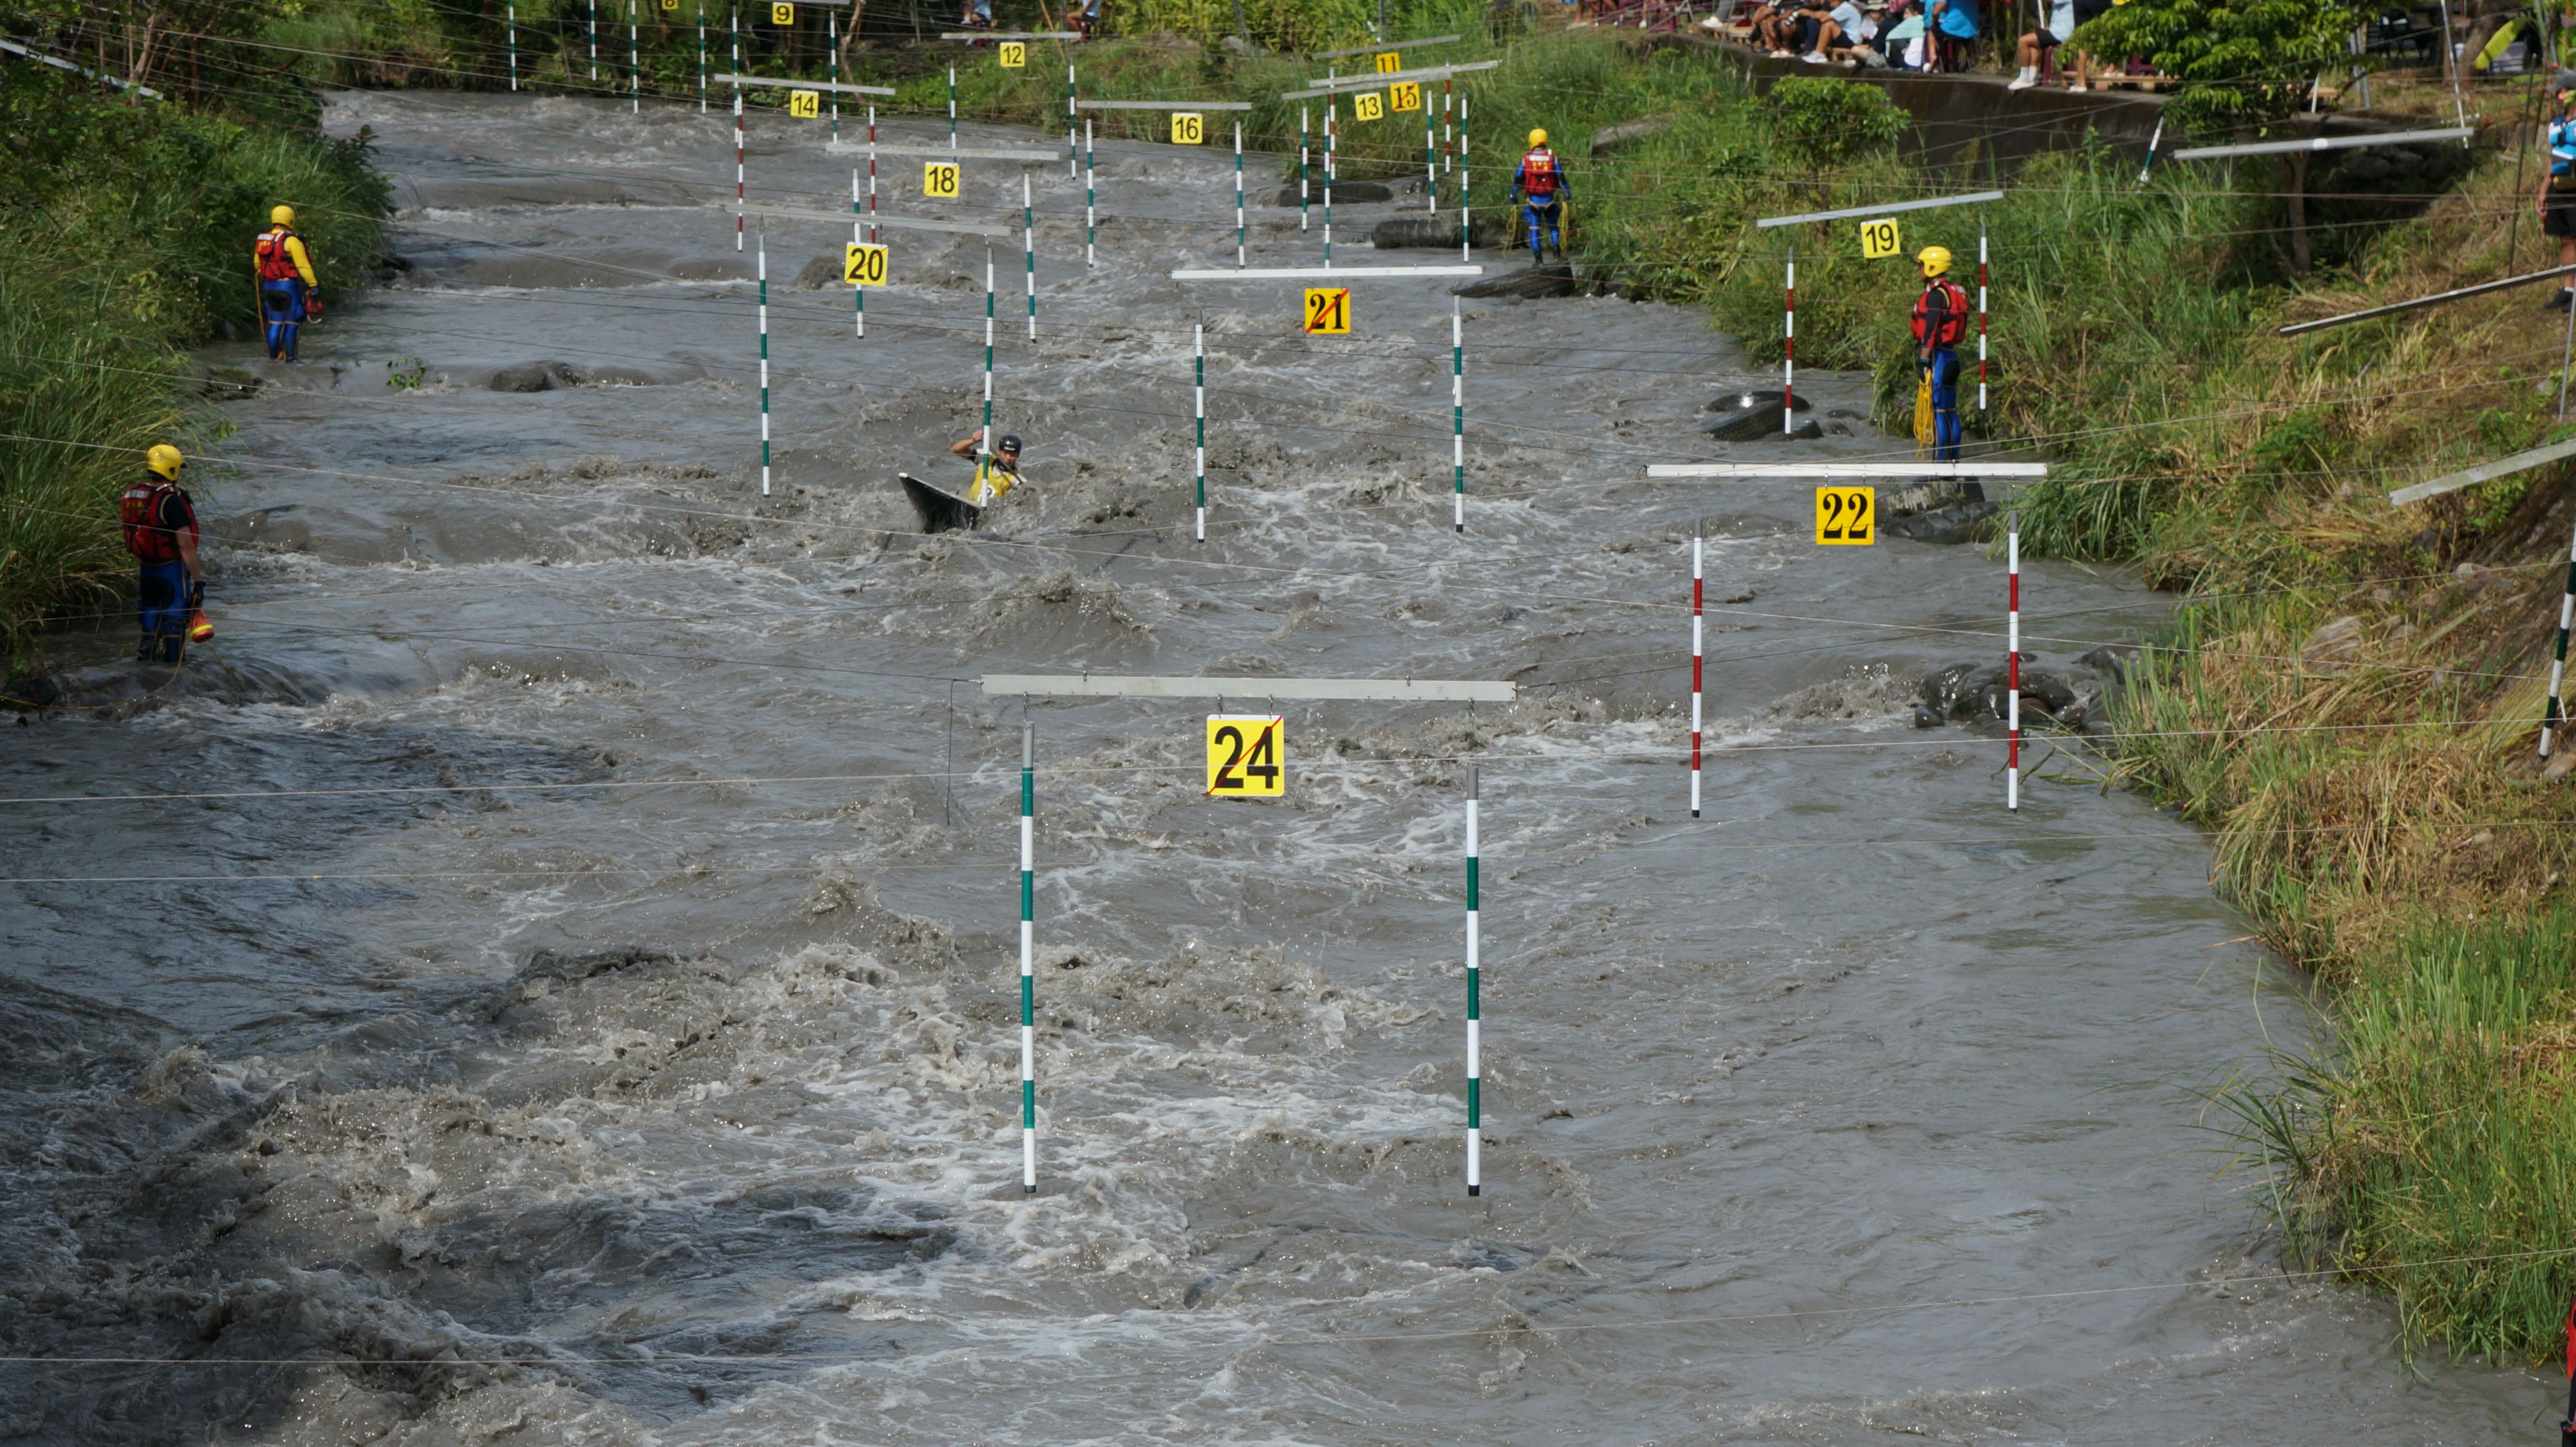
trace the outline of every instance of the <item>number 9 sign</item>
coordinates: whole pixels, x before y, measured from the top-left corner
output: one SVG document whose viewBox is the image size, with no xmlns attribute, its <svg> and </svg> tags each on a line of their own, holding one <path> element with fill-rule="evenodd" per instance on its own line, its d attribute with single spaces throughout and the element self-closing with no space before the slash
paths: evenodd
<svg viewBox="0 0 2576 1447">
<path fill-rule="evenodd" d="M 955 198 L 959 195 L 960 167 L 957 163 L 927 162 L 924 167 L 922 195 L 933 198 Z"/>
<path fill-rule="evenodd" d="M 1815 540 L 1818 545 L 1869 545 L 1874 543 L 1874 489 L 1869 487 L 1829 487 L 1819 487 L 1815 494 Z"/>
<path fill-rule="evenodd" d="M 1286 778 L 1283 718 L 1276 716 L 1245 716 L 1211 715 L 1206 718 L 1206 793 L 1212 797 L 1279 797 L 1284 795 Z"/>
<path fill-rule="evenodd" d="M 1200 113 L 1175 112 L 1171 116 L 1171 143 L 1178 145 L 1198 145 L 1204 142 L 1204 116 Z"/>
<path fill-rule="evenodd" d="M 1860 229 L 1862 253 L 1865 259 L 1879 259 L 1898 255 L 1902 248 L 1899 225 L 1894 218 L 1879 218 L 1862 222 Z"/>
<path fill-rule="evenodd" d="M 793 3 L 771 3 L 770 10 L 772 24 L 779 26 L 793 26 L 795 19 Z"/>
</svg>

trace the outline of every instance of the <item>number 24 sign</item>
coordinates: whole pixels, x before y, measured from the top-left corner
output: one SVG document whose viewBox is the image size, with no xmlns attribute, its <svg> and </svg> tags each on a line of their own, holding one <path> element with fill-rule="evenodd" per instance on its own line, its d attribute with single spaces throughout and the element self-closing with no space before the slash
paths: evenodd
<svg viewBox="0 0 2576 1447">
<path fill-rule="evenodd" d="M 1209 715 L 1206 719 L 1206 793 L 1216 797 L 1276 797 L 1284 795 L 1286 777 L 1283 717 L 1276 716 Z"/>
</svg>

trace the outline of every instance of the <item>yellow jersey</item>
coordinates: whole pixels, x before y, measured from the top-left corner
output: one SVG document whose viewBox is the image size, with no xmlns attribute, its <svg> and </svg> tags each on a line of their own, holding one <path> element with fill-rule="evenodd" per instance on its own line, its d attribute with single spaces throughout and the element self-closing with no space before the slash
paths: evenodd
<svg viewBox="0 0 2576 1447">
<path fill-rule="evenodd" d="M 1020 482 L 1017 472 L 1003 464 L 996 455 L 987 454 L 978 458 L 973 479 L 962 500 L 977 507 L 989 506 L 998 501 Z"/>
</svg>

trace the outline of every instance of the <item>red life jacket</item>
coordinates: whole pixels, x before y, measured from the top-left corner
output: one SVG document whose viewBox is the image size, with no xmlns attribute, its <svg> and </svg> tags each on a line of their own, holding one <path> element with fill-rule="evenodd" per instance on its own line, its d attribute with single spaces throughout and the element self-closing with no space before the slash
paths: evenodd
<svg viewBox="0 0 2576 1447">
<path fill-rule="evenodd" d="M 1541 146 L 1526 153 L 1521 168 L 1523 190 L 1533 200 L 1544 201 L 1553 197 L 1559 186 L 1559 175 L 1556 159 L 1550 150 Z"/>
<path fill-rule="evenodd" d="M 1945 276 L 1931 279 L 1916 304 L 1912 321 L 1912 331 L 1916 341 L 1938 348 L 1954 347 L 1964 338 L 1968 321 L 1968 301 L 1962 288 Z M 1932 304 L 1936 291 L 1940 296 L 1943 313 L 1936 334 L 1926 335 L 1931 326 Z"/>
<path fill-rule="evenodd" d="M 198 528 L 185 494 L 172 484 L 149 476 L 127 488 L 120 501 L 119 511 L 128 550 L 141 561 L 148 564 L 178 562 L 183 556 L 173 528 L 163 525 L 164 512 L 173 497 L 179 502 L 191 544 L 198 540 Z"/>
<path fill-rule="evenodd" d="M 262 234 L 255 243 L 255 256 L 258 261 L 258 275 L 263 282 L 299 279 L 302 274 L 286 244 L 295 234 L 281 226 Z"/>
</svg>

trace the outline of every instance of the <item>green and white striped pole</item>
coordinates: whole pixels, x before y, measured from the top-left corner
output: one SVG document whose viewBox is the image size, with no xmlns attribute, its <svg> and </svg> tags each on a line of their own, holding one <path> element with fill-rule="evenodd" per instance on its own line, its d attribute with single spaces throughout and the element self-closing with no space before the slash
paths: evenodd
<svg viewBox="0 0 2576 1447">
<path fill-rule="evenodd" d="M 1324 265 L 1329 269 L 1332 253 L 1332 192 L 1336 166 L 1337 104 L 1333 97 L 1328 96 L 1325 132 L 1323 197 L 1324 203 Z"/>
<path fill-rule="evenodd" d="M 519 82 L 515 38 L 515 4 L 513 0 L 507 7 L 506 24 L 510 87 L 515 94 L 519 89 Z"/>
<path fill-rule="evenodd" d="M 1075 66 L 1069 62 L 1067 69 L 1068 141 L 1068 178 L 1072 179 L 1079 174 L 1079 153 L 1076 147 L 1078 114 Z"/>
<path fill-rule="evenodd" d="M 1465 845 L 1466 863 L 1466 1099 L 1467 1105 L 1466 1160 L 1467 1193 L 1471 1198 L 1481 1194 L 1480 1128 L 1481 1122 L 1479 875 L 1479 785 L 1477 768 L 1471 764 L 1467 772 Z"/>
<path fill-rule="evenodd" d="M 1456 533 L 1463 534 L 1464 485 L 1463 480 L 1463 347 L 1462 302 L 1453 298 L 1453 523 Z"/>
<path fill-rule="evenodd" d="M 1300 117 L 1300 163 L 1299 186 L 1300 224 L 1301 234 L 1309 230 L 1309 205 L 1310 127 L 1309 108 L 1301 106 Z"/>
<path fill-rule="evenodd" d="M 1205 468 L 1204 359 L 1203 323 L 1194 323 L 1194 399 L 1196 519 L 1194 540 L 1203 544 L 1206 506 Z"/>
<path fill-rule="evenodd" d="M 598 35 L 597 0 L 589 0 L 587 15 L 587 28 L 589 64 L 589 79 L 595 83 L 599 79 L 598 62 Z"/>
<path fill-rule="evenodd" d="M 1033 759 L 1034 724 L 1024 720 L 1020 800 L 1019 840 L 1020 844 L 1020 1057 L 1024 1194 L 1037 1190 L 1037 1165 L 1034 1051 L 1033 907 L 1034 901 L 1033 833 L 1034 780 Z"/>
<path fill-rule="evenodd" d="M 1085 251 L 1086 269 L 1096 265 L 1096 152 L 1093 146 L 1092 123 L 1086 119 L 1083 124 L 1084 161 L 1084 174 L 1086 194 L 1086 246 Z"/>
<path fill-rule="evenodd" d="M 861 201 L 858 169 L 853 167 L 851 188 L 853 218 L 852 239 L 854 245 L 863 242 Z M 864 339 L 864 304 L 865 286 L 853 285 L 855 337 Z"/>
<path fill-rule="evenodd" d="M 2540 738 L 2539 756 L 2546 763 L 2552 750 L 2554 732 L 2564 719 L 2562 686 L 2570 636 L 2571 622 L 2576 622 L 2576 539 L 2572 539 L 2567 582 L 2562 597 L 2555 653 L 2551 669 L 2545 716 Z"/>
<path fill-rule="evenodd" d="M 948 71 L 948 113 L 951 149 L 957 149 L 956 70 L 952 64 Z"/>
<path fill-rule="evenodd" d="M 630 39 L 630 113 L 640 115 L 640 42 L 639 23 L 635 0 L 628 0 Z"/>
<path fill-rule="evenodd" d="M 1024 256 L 1026 283 L 1028 339 L 1033 342 L 1037 339 L 1037 309 L 1035 296 L 1032 179 L 1024 168 L 1023 177 Z"/>
<path fill-rule="evenodd" d="M 698 0 L 696 8 L 697 53 L 701 96 L 701 111 L 704 115 L 709 110 L 707 56 L 704 0 Z"/>
<path fill-rule="evenodd" d="M 1237 194 L 1238 268 L 1243 269 L 1247 263 L 1247 234 L 1243 180 L 1242 126 L 1239 120 L 1234 127 L 1234 150 L 1236 189 Z"/>
<path fill-rule="evenodd" d="M 827 26 L 827 47 L 830 53 L 829 78 L 836 88 L 841 79 L 837 38 L 837 11 L 826 6 Z M 830 118 L 829 139 L 835 143 L 838 139 L 838 89 L 830 92 Z"/>
<path fill-rule="evenodd" d="M 984 335 L 983 410 L 979 463 L 991 452 L 992 424 L 995 301 L 995 266 L 991 248 L 988 242 L 987 273 L 987 308 Z"/>
<path fill-rule="evenodd" d="M 1469 199 L 1471 172 L 1468 150 L 1468 138 L 1466 97 L 1462 95 L 1459 99 L 1456 139 L 1457 145 L 1457 162 L 1461 196 L 1461 234 L 1462 262 L 1471 261 L 1471 223 Z"/>
<path fill-rule="evenodd" d="M 765 255 L 765 223 L 759 230 L 757 249 L 760 423 L 761 431 L 761 496 L 768 497 L 771 491 L 771 438 L 769 352 Z"/>
</svg>

